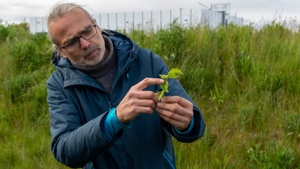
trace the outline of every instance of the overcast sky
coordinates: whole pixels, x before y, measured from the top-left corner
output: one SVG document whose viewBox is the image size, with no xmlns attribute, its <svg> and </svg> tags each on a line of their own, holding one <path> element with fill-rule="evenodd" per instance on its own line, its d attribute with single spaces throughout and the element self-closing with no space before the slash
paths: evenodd
<svg viewBox="0 0 300 169">
<path fill-rule="evenodd" d="M 52 5 L 58 2 L 75 2 L 87 6 L 92 13 L 111 13 L 122 12 L 145 11 L 166 10 L 183 8 L 186 9 L 211 7 L 211 4 L 227 3 L 231 4 L 230 14 L 239 17 L 241 17 L 247 20 L 252 21 L 274 20 L 275 18 L 278 20 L 291 20 L 295 19 L 300 20 L 300 0 L 72 0 L 74 1 L 66 0 L 63 1 L 59 0 L 0 0 L 0 19 L 10 23 L 15 22 L 20 22 L 31 17 L 35 17 L 46 16 Z"/>
</svg>

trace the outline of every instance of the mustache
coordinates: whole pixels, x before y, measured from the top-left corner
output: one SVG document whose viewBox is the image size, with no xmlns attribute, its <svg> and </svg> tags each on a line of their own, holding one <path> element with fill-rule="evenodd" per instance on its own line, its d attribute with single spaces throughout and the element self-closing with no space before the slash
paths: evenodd
<svg viewBox="0 0 300 169">
<path fill-rule="evenodd" d="M 85 57 L 87 57 L 96 50 L 99 49 L 100 50 L 102 49 L 98 46 L 92 45 L 94 46 L 90 46 L 86 51 L 82 51 L 84 52 L 83 55 Z"/>
</svg>

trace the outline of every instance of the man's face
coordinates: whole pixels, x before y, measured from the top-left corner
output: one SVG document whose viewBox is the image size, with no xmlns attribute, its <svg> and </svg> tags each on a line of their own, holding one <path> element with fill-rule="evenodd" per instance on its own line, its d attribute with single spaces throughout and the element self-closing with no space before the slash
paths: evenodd
<svg viewBox="0 0 300 169">
<path fill-rule="evenodd" d="M 54 21 L 49 24 L 49 30 L 57 41 L 59 47 L 60 45 L 60 52 L 64 58 L 68 58 L 71 62 L 81 66 L 93 66 L 99 63 L 103 59 L 105 52 L 105 43 L 100 31 L 98 27 L 94 26 L 95 23 L 88 18 L 80 9 L 74 9 L 62 17 Z M 92 34 L 91 38 L 87 40 L 86 36 L 89 37 L 89 31 L 92 31 Z M 70 43 L 72 47 L 70 51 Z M 76 44 L 79 42 L 78 47 Z M 95 30 L 98 32 L 93 32 Z"/>
</svg>

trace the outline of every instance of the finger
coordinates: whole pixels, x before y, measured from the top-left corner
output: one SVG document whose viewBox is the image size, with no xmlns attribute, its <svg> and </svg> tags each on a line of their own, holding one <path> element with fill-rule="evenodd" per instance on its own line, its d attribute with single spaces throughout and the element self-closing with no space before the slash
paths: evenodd
<svg viewBox="0 0 300 169">
<path fill-rule="evenodd" d="M 158 102 L 156 106 L 157 106 L 157 108 L 171 112 L 181 115 L 184 115 L 185 109 L 180 105 L 176 103 L 169 103 L 161 101 L 162 102 Z"/>
<path fill-rule="evenodd" d="M 142 90 L 151 85 L 159 85 L 164 83 L 164 80 L 159 78 L 146 78 L 144 79 L 140 82 L 134 86 L 132 87 L 135 88 L 137 90 Z"/>
<path fill-rule="evenodd" d="M 154 109 L 150 107 L 146 106 L 147 107 L 140 107 L 142 106 L 138 107 L 135 109 L 135 113 L 137 114 L 146 113 L 144 114 L 149 114 L 153 113 L 153 111 Z"/>
<path fill-rule="evenodd" d="M 155 103 L 159 102 L 158 101 L 158 98 L 157 94 L 151 91 L 132 91 L 128 93 L 127 96 L 128 98 L 133 99 L 139 100 L 143 100 L 147 99 L 153 101 Z"/>
<path fill-rule="evenodd" d="M 136 106 L 141 107 L 150 107 L 152 109 L 156 108 L 155 107 L 155 102 L 153 100 L 149 99 L 140 99 L 136 100 L 133 104 Z"/>
<path fill-rule="evenodd" d="M 164 96 L 161 100 L 161 102 L 166 103 L 176 103 L 181 106 L 185 108 L 189 107 L 193 107 L 193 104 L 189 101 L 184 98 L 177 96 Z"/>
<path fill-rule="evenodd" d="M 164 115 L 165 116 L 169 117 L 169 118 L 177 121 L 181 121 L 184 123 L 189 123 L 189 122 L 193 115 L 192 107 L 188 108 L 185 108 L 181 106 L 176 103 L 168 103 L 160 102 L 155 105 L 157 106 L 156 108 L 159 113 Z"/>
<path fill-rule="evenodd" d="M 168 119 L 168 121 L 172 120 L 173 121 L 186 121 L 187 118 L 184 113 L 180 113 L 180 111 L 175 112 L 167 109 L 156 108 L 157 112 L 161 115 Z"/>
<path fill-rule="evenodd" d="M 166 111 L 163 113 L 159 113 L 159 116 L 165 121 L 171 124 L 177 128 L 181 130 L 186 128 L 189 125 L 190 121 L 189 119 L 183 117 L 176 114 L 171 114 L 173 115 L 166 113 Z"/>
</svg>

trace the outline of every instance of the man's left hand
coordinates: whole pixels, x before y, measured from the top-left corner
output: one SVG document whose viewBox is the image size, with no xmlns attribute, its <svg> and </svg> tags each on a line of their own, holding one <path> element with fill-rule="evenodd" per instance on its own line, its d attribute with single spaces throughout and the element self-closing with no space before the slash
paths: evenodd
<svg viewBox="0 0 300 169">
<path fill-rule="evenodd" d="M 190 123 L 193 116 L 193 104 L 189 101 L 181 97 L 177 96 L 164 96 L 161 100 L 161 101 L 156 104 L 156 110 L 161 118 L 172 125 L 179 130 L 183 130 L 187 129 Z"/>
</svg>

